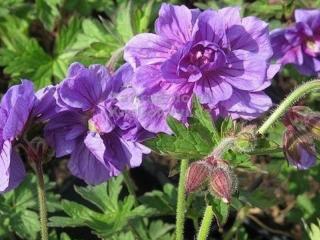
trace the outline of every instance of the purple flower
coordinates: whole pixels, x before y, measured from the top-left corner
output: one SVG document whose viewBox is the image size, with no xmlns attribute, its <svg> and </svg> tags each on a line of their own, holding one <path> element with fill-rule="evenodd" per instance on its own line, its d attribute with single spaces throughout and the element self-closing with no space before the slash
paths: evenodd
<svg viewBox="0 0 320 240">
<path fill-rule="evenodd" d="M 98 184 L 109 179 L 111 177 L 119 174 L 128 167 L 135 167 L 140 165 L 142 160 L 142 155 L 150 151 L 138 142 L 146 137 L 144 131 L 134 118 L 134 114 L 130 111 L 126 112 L 120 109 L 117 105 L 116 95 L 125 85 L 129 70 L 125 66 L 118 71 L 115 77 L 112 77 L 104 66 L 100 65 L 91 65 L 88 69 L 79 63 L 75 63 L 70 66 L 67 78 L 58 86 L 56 92 L 57 104 L 60 108 L 60 112 L 53 116 L 45 128 L 45 135 L 49 144 L 55 148 L 57 158 L 70 154 L 71 156 L 68 166 L 72 174 L 84 180 L 90 184 Z"/>
<path fill-rule="evenodd" d="M 25 176 L 25 169 L 22 160 L 14 148 L 15 140 L 22 134 L 27 123 L 35 101 L 35 96 L 32 83 L 24 79 L 21 84 L 10 87 L 1 100 L 0 107 L 0 179 L 0 193 L 8 191 L 18 186 Z"/>
<path fill-rule="evenodd" d="M 274 50 L 274 58 L 280 63 L 284 65 L 287 64 L 293 64 L 301 74 L 308 75 L 319 75 L 320 69 L 320 10 L 307 10 L 299 9 L 295 11 L 295 19 L 296 23 L 284 29 L 277 29 L 272 32 L 271 37 L 272 46 Z"/>
<path fill-rule="evenodd" d="M 230 115 L 235 118 L 239 117 L 249 119 L 256 117 L 263 112 L 269 109 L 272 104 L 270 98 L 262 91 L 271 84 L 270 78 L 277 72 L 278 67 L 270 68 L 270 59 L 273 53 L 269 39 L 268 24 L 254 17 L 241 18 L 239 8 L 225 8 L 218 11 L 208 10 L 201 12 L 197 9 L 191 10 L 184 6 L 176 6 L 168 4 L 162 4 L 155 26 L 156 34 L 146 33 L 137 35 L 128 42 L 125 48 L 124 57 L 133 68 L 135 73 L 132 84 L 141 104 L 140 118 L 144 120 L 141 125 L 148 130 L 155 132 L 170 132 L 165 120 L 169 114 L 185 123 L 191 112 L 191 99 L 194 94 L 201 103 L 218 115 Z"/>
</svg>

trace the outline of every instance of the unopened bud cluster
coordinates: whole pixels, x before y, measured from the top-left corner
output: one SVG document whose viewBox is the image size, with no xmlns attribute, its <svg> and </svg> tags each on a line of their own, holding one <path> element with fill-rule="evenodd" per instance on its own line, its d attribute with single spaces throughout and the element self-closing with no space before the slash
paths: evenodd
<svg viewBox="0 0 320 240">
<path fill-rule="evenodd" d="M 231 169 L 228 164 L 224 161 L 211 156 L 202 160 L 194 162 L 190 165 L 187 172 L 185 189 L 187 193 L 195 192 L 204 189 L 209 189 L 210 193 L 219 198 L 223 201 L 227 203 L 231 202 L 232 195 L 236 189 L 237 185 L 237 181 Z"/>
<path fill-rule="evenodd" d="M 283 137 L 283 147 L 284 153 L 288 162 L 295 166 L 299 169 L 308 169 L 316 163 L 316 154 L 315 139 L 318 140 L 320 139 L 320 112 L 313 112 L 310 108 L 302 106 L 294 106 L 288 111 L 284 117 L 283 122 L 286 128 Z"/>
</svg>

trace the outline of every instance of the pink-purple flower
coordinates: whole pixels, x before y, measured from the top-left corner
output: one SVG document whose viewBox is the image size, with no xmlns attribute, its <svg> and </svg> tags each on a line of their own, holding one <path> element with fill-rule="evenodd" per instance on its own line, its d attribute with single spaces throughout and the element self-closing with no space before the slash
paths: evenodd
<svg viewBox="0 0 320 240">
<path fill-rule="evenodd" d="M 130 111 L 124 111 L 117 106 L 116 94 L 120 92 L 127 82 L 129 69 L 126 65 L 119 69 L 115 76 L 111 76 L 107 69 L 101 65 L 92 65 L 87 68 L 77 62 L 70 66 L 67 78 L 56 87 L 56 92 L 57 104 L 61 110 L 51 118 L 45 129 L 45 135 L 48 142 L 55 150 L 57 158 L 67 155 L 71 155 L 68 166 L 72 174 L 82 179 L 90 184 L 98 184 L 109 179 L 110 177 L 118 175 L 126 168 L 140 166 L 143 154 L 150 151 L 139 143 L 149 135 L 140 125 L 135 118 L 134 112 Z"/>
<path fill-rule="evenodd" d="M 194 95 L 199 99 L 200 103 L 209 108 L 214 116 L 223 116 L 230 115 L 235 118 L 253 119 L 269 109 L 272 104 L 271 99 L 262 91 L 271 84 L 270 80 L 278 69 L 277 65 L 270 67 L 270 59 L 273 54 L 269 37 L 268 24 L 255 17 L 249 17 L 241 18 L 239 8 L 231 7 L 218 10 L 208 10 L 201 12 L 197 9 L 189 9 L 184 6 L 178 6 L 167 4 L 162 4 L 155 26 L 155 34 L 147 33 L 140 34 L 131 39 L 125 47 L 124 58 L 134 69 L 134 76 L 132 85 L 140 105 L 140 118 L 144 119 L 143 127 L 153 132 L 171 132 L 165 122 L 166 116 L 171 115 L 181 121 L 186 122 L 191 113 L 191 100 Z"/>
<path fill-rule="evenodd" d="M 291 26 L 281 29 L 274 30 L 271 35 L 272 46 L 274 50 L 274 58 L 280 63 L 284 65 L 287 64 L 293 64 L 301 74 L 308 75 L 319 75 L 320 69 L 320 9 L 311 10 L 299 9 L 295 11 L 295 23 Z"/>
</svg>

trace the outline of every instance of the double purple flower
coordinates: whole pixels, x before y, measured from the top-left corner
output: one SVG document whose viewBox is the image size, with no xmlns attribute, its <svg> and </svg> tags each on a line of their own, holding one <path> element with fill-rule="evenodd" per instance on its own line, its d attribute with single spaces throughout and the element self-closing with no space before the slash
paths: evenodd
<svg viewBox="0 0 320 240">
<path fill-rule="evenodd" d="M 135 118 L 134 113 L 129 111 L 122 111 L 117 105 L 117 100 L 115 96 L 125 85 L 128 80 L 131 68 L 125 65 L 112 77 L 104 66 L 100 65 L 91 65 L 88 69 L 79 63 L 75 63 L 70 66 L 67 78 L 62 83 L 57 86 L 56 96 L 57 100 L 57 105 L 60 109 L 60 112 L 53 116 L 45 128 L 45 135 L 48 142 L 56 151 L 56 156 L 60 157 L 71 154 L 71 156 L 68 166 L 72 174 L 84 180 L 90 184 L 98 184 L 109 179 L 110 177 L 115 176 L 127 168 L 131 167 L 140 166 L 142 159 L 142 155 L 150 151 L 138 142 L 146 138 L 149 135 L 141 127 Z"/>
<path fill-rule="evenodd" d="M 271 33 L 272 46 L 274 50 L 274 58 L 280 63 L 284 65 L 287 64 L 293 64 L 301 74 L 308 75 L 319 75 L 320 69 L 320 10 L 307 10 L 299 9 L 295 11 L 295 24 L 283 29 L 276 29 Z"/>
<path fill-rule="evenodd" d="M 211 110 L 214 116 L 223 116 L 230 115 L 235 118 L 253 119 L 270 108 L 272 104 L 271 99 L 262 91 L 271 84 L 270 80 L 278 70 L 277 66 L 270 67 L 270 59 L 273 54 L 269 38 L 268 24 L 254 17 L 241 18 L 239 8 L 230 7 L 219 10 L 208 10 L 201 12 L 197 9 L 191 10 L 184 6 L 176 6 L 168 4 L 162 4 L 155 26 L 156 34 L 146 33 L 140 34 L 131 39 L 125 47 L 124 58 L 133 67 L 135 74 L 132 83 L 134 91 L 137 96 L 135 104 L 139 110 L 138 115 L 143 127 L 152 132 L 171 132 L 165 121 L 167 116 L 171 115 L 179 120 L 186 122 L 191 113 L 191 101 L 194 94 L 203 105 Z"/>
</svg>

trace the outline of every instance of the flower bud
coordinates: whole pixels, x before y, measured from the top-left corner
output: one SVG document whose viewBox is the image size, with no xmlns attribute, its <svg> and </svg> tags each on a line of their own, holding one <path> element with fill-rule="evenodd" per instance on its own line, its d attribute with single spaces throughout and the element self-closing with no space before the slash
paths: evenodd
<svg viewBox="0 0 320 240">
<path fill-rule="evenodd" d="M 211 171 L 211 165 L 209 164 L 205 161 L 199 161 L 195 162 L 192 162 L 187 171 L 185 189 L 186 189 L 186 193 L 189 193 L 194 192 L 198 190 L 206 183 Z"/>
<path fill-rule="evenodd" d="M 315 145 L 312 138 L 307 134 L 303 134 L 302 132 L 298 132 L 293 126 L 289 125 L 286 130 L 283 137 L 283 148 L 284 154 L 289 163 L 295 166 L 299 169 L 307 169 L 314 165 L 316 161 L 316 154 Z"/>
<path fill-rule="evenodd" d="M 232 171 L 229 167 L 229 166 L 225 164 L 222 164 L 213 169 L 210 175 L 210 181 L 209 188 L 212 194 L 221 199 L 223 202 L 228 203 L 231 201 L 232 193 L 236 190 L 237 186 L 237 182 L 235 177 Z"/>
<path fill-rule="evenodd" d="M 254 149 L 256 145 L 256 136 L 254 133 L 248 132 L 243 132 L 239 133 L 234 143 L 234 150 L 238 152 L 245 153 L 252 152 Z"/>
</svg>

